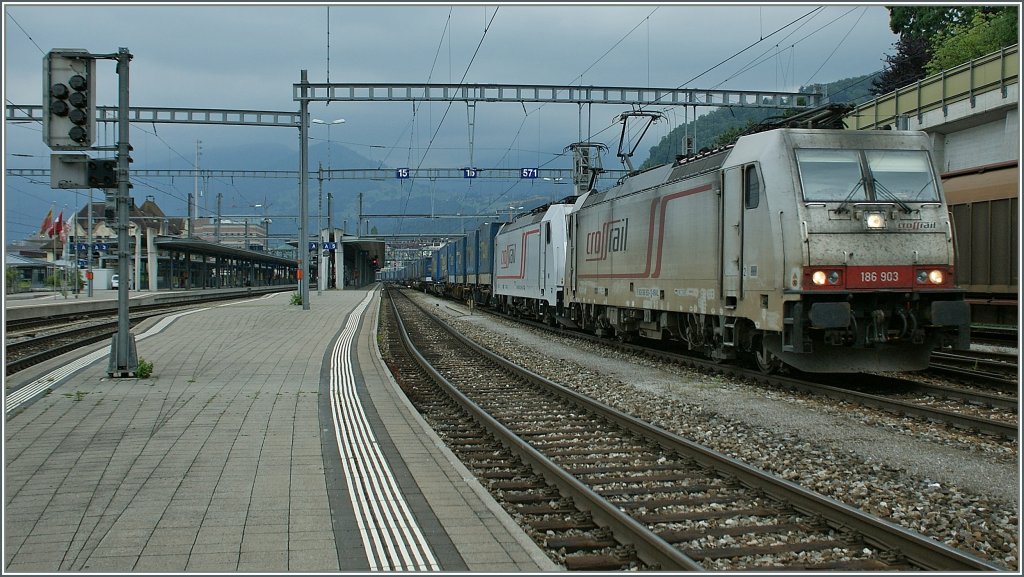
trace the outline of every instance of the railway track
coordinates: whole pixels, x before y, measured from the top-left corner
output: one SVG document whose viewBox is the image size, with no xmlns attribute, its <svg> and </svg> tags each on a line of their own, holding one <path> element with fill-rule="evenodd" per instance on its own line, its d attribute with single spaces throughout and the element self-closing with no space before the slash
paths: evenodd
<svg viewBox="0 0 1024 577">
<path fill-rule="evenodd" d="M 624 343 L 583 333 L 556 328 L 520 318 L 512 320 L 542 331 L 600 344 L 630 353 L 734 378 L 738 378 L 823 398 L 853 403 L 909 418 L 944 424 L 961 429 L 999 438 L 1016 440 L 1019 434 L 1016 387 L 1010 388 L 1011 395 L 974 392 L 966 389 L 933 385 L 887 375 L 837 374 L 792 376 L 776 374 L 767 375 L 740 365 L 718 363 L 699 357 L 628 343 Z M 488 310 L 489 314 L 505 318 L 510 318 Z M 941 403 L 936 403 L 935 398 L 946 399 Z M 981 411 L 978 406 L 991 408 Z M 1006 387 L 995 387 L 1006 392 Z"/>
<path fill-rule="evenodd" d="M 768 379 L 771 384 L 821 397 L 849 402 L 903 416 L 939 423 L 978 433 L 1016 441 L 1020 433 L 1016 418 L 1017 398 L 987 394 L 949 387 L 925 384 L 892 377 L 870 375 L 870 386 L 860 388 L 850 379 L 863 379 L 863 375 L 823 377 L 819 380 L 773 376 Z M 976 409 L 980 405 L 988 405 L 996 410 L 980 412 Z M 955 402 L 935 403 L 935 398 L 951 400 Z"/>
<path fill-rule="evenodd" d="M 1017 394 L 1019 387 L 1019 373 L 1018 354 L 968 351 L 959 351 L 955 353 L 933 352 L 928 371 L 936 374 L 971 383 L 981 383 L 998 390 Z"/>
<path fill-rule="evenodd" d="M 5 349 L 5 374 L 10 375 L 70 351 L 110 338 L 118 329 L 118 321 L 111 322 L 98 322 L 75 328 L 52 332 L 38 336 L 26 337 L 20 340 L 8 343 Z M 133 326 L 142 320 L 161 313 L 151 313 L 142 315 L 132 315 L 130 325 Z"/>
<path fill-rule="evenodd" d="M 395 315 L 395 326 L 412 328 L 386 328 L 385 347 L 393 355 L 403 342 L 417 362 L 393 359 L 389 362 L 406 391 L 456 453 L 463 455 L 505 507 L 519 517 L 537 542 L 569 569 L 820 570 L 999 570 L 997 566 L 771 475 L 614 410 L 503 361 L 428 318 L 411 303 L 397 296 L 393 309 L 384 308 L 383 316 Z"/>
<path fill-rule="evenodd" d="M 1019 329 L 1015 326 L 985 325 L 972 325 L 971 330 L 971 335 L 972 341 L 979 343 L 983 343 L 1001 346 L 1016 346 L 1019 341 Z"/>
</svg>

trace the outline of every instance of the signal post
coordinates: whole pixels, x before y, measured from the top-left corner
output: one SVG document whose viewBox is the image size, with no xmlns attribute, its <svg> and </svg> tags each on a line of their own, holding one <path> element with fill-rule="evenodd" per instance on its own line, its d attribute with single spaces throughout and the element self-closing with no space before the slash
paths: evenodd
<svg viewBox="0 0 1024 577">
<path fill-rule="evenodd" d="M 105 193 L 105 205 L 115 207 L 117 216 L 118 250 L 118 273 L 121 279 L 129 279 L 129 217 L 130 207 L 129 152 L 129 63 L 132 57 L 127 48 L 120 48 L 116 54 L 96 55 L 82 49 L 54 49 L 45 55 L 43 61 L 43 142 L 54 151 L 116 150 L 115 159 L 94 159 L 82 152 L 51 155 L 51 187 L 59 189 L 102 188 Z M 112 59 L 117 61 L 118 87 L 118 142 L 115 148 L 94 147 L 96 130 L 95 68 L 97 59 Z M 112 341 L 107 373 L 112 377 L 134 377 L 138 364 L 134 338 L 129 329 L 129 282 L 120 282 L 118 289 L 118 330 Z"/>
</svg>

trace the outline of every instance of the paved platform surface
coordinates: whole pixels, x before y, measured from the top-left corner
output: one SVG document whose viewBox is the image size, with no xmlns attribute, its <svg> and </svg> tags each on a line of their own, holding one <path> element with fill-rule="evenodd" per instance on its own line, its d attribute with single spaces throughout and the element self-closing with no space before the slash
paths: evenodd
<svg viewBox="0 0 1024 577">
<path fill-rule="evenodd" d="M 12 376 L 5 384 L 4 572 L 92 571 L 97 572 L 311 572 L 397 570 L 532 572 L 558 569 L 517 527 L 425 425 L 400 392 L 380 360 L 375 341 L 377 294 L 364 289 L 311 295 L 309 311 L 290 304 L 290 292 L 206 309 L 135 328 L 138 356 L 155 364 L 149 379 L 112 379 L 107 376 L 106 345 L 94 347 L 92 355 L 70 354 Z M 33 384 L 46 390 L 29 399 L 18 398 L 16 390 Z"/>
</svg>

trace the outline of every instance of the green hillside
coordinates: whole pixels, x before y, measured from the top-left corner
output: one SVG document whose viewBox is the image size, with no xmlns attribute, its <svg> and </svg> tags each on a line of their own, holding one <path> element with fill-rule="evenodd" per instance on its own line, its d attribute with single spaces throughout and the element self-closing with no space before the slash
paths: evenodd
<svg viewBox="0 0 1024 577">
<path fill-rule="evenodd" d="M 785 111 L 781 109 L 741 108 L 718 108 L 694 121 L 676 127 L 657 144 L 649 149 L 649 156 L 641 168 L 643 169 L 674 161 L 677 154 L 682 154 L 683 140 L 686 134 L 692 136 L 696 130 L 696 141 L 693 148 L 696 152 L 705 147 L 711 148 L 718 144 L 717 140 L 721 136 L 738 132 L 771 116 L 782 116 Z M 814 85 L 800 88 L 801 93 L 822 93 L 829 102 L 846 102 L 861 103 L 873 97 L 871 91 L 872 81 L 879 73 L 839 80 L 831 83 Z"/>
</svg>

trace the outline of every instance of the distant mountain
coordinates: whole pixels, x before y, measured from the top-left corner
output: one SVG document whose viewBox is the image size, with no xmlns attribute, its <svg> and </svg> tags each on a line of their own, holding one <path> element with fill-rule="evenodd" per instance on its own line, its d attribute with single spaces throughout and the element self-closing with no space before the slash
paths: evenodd
<svg viewBox="0 0 1024 577">
<path fill-rule="evenodd" d="M 683 153 L 683 140 L 686 135 L 696 135 L 695 139 L 694 150 L 712 146 L 718 136 L 728 131 L 745 126 L 749 123 L 756 123 L 772 116 L 781 116 L 786 110 L 770 108 L 719 108 L 693 121 L 676 127 L 657 144 L 649 149 L 649 157 L 640 168 L 647 168 L 675 161 L 675 155 Z M 800 88 L 799 93 L 822 93 L 828 102 L 850 102 L 858 104 L 875 97 L 870 91 L 873 81 L 880 73 L 874 73 L 858 77 L 848 78 L 825 84 L 818 84 Z"/>
</svg>

